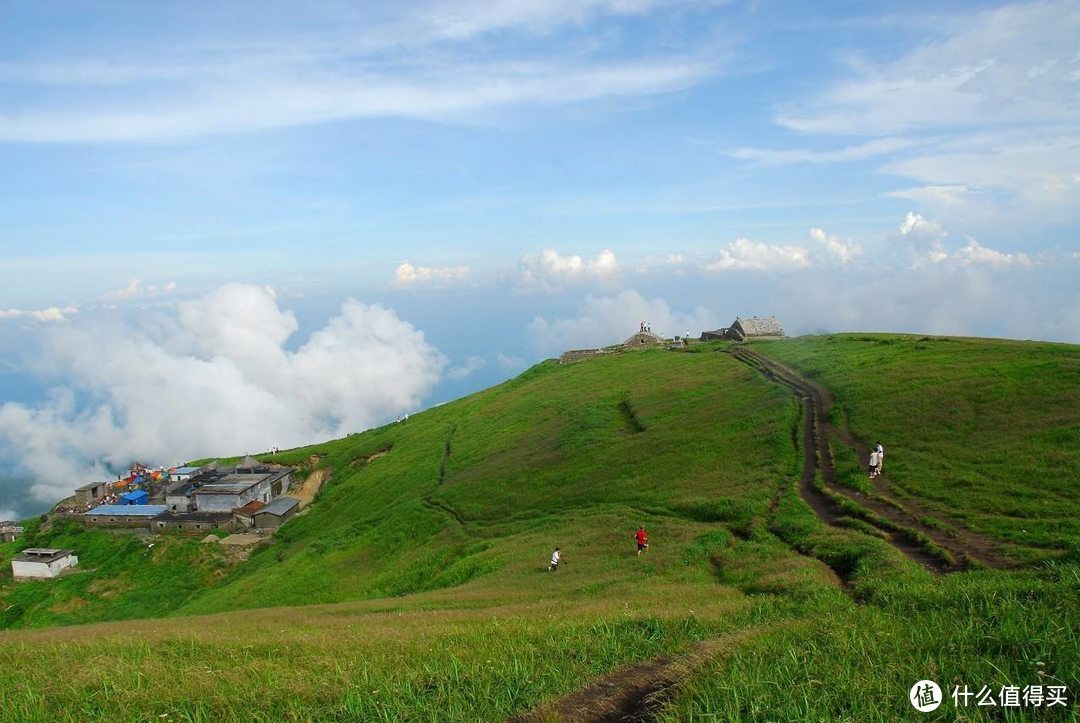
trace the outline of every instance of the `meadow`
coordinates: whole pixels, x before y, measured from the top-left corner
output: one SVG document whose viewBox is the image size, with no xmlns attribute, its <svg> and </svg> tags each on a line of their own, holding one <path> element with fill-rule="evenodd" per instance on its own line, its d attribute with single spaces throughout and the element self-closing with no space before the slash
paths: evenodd
<svg viewBox="0 0 1080 723">
<path fill-rule="evenodd" d="M 155 584 L 169 601 L 139 620 L 60 627 L 54 625 L 115 618 L 115 609 L 81 587 L 82 617 L 62 618 L 73 577 L 47 583 L 6 627 L 53 626 L 0 632 L 0 720 L 498 720 L 516 716 L 555 720 L 615 710 L 605 691 L 637 685 L 632 712 L 665 720 L 900 720 L 920 716 L 906 700 L 911 684 L 926 677 L 951 687 L 1062 685 L 1069 691 L 1065 707 L 956 707 L 950 698 L 938 712 L 951 719 L 1063 720 L 1076 715 L 1080 681 L 1080 562 L 1076 559 L 1077 444 L 1048 462 L 1040 455 L 1077 435 L 1077 347 L 871 335 L 836 335 L 748 345 L 822 385 L 830 395 L 836 472 L 854 495 L 892 495 L 941 531 L 983 535 L 1007 564 L 940 574 L 910 558 L 883 530 L 855 516 L 830 525 L 805 503 L 800 486 L 807 441 L 799 432 L 805 411 L 791 391 L 731 355 L 726 344 L 696 344 L 688 352 L 636 351 L 563 366 L 547 361 L 502 385 L 378 429 L 275 456 L 306 473 L 327 469 L 330 479 L 312 505 L 243 564 L 218 568 L 191 590 L 128 576 L 129 597 Z M 887 487 L 877 491 L 857 478 L 859 448 L 880 436 L 887 449 Z M 995 448 L 975 465 L 957 465 L 954 453 L 977 439 Z M 640 523 L 650 532 L 650 550 L 636 556 L 632 534 Z M 547 572 L 547 559 L 556 544 L 566 553 L 558 572 Z M 1017 483 L 1046 474 L 1037 491 L 1014 494 Z M 58 530 L 74 548 L 84 532 Z M 652 683 L 628 682 L 636 668 Z M 1 582 L 0 595 L 26 594 Z M 189 543 L 173 540 L 177 561 Z M 569 695 L 586 692 L 594 709 Z"/>
</svg>

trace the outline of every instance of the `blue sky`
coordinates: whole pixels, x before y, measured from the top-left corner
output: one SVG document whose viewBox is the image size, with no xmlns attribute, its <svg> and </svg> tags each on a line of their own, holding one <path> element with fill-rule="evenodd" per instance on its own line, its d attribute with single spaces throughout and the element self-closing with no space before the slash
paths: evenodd
<svg viewBox="0 0 1080 723">
<path fill-rule="evenodd" d="M 15 472 L 36 478 L 45 499 L 65 483 L 137 454 L 202 455 L 200 435 L 99 449 L 70 441 L 92 433 L 130 438 L 140 405 L 165 403 L 133 379 L 216 359 L 192 337 L 256 335 L 279 366 L 254 369 L 239 349 L 218 377 L 220 397 L 266 392 L 270 379 L 302 379 L 309 392 L 279 408 L 309 422 L 267 431 L 279 446 L 371 423 L 497 382 L 564 348 L 610 343 L 631 333 L 641 317 L 671 334 L 727 324 L 735 315 L 777 314 L 790 331 L 889 330 L 1080 341 L 1080 304 L 1075 282 L 1080 256 L 1080 3 L 819 3 L 617 0 L 367 3 L 205 3 L 6 2 L 0 10 L 0 452 Z M 336 373 L 402 380 L 380 397 L 337 388 L 367 414 L 337 410 L 310 365 L 326 351 Z M 101 360 L 129 343 L 169 350 L 167 355 L 118 368 Z M 398 367 L 365 371 L 347 367 L 375 345 L 400 360 Z M 384 323 L 385 336 L 360 334 L 357 324 Z M 394 346 L 412 330 L 422 334 L 423 344 Z M 224 437 L 221 443 L 257 445 L 250 437 Z"/>
</svg>

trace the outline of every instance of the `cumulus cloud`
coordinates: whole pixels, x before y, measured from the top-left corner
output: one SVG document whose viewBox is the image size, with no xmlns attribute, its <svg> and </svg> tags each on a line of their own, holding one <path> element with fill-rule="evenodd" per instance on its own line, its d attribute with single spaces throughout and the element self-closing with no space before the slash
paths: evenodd
<svg viewBox="0 0 1080 723">
<path fill-rule="evenodd" d="M 394 280 L 395 286 L 404 287 L 422 285 L 443 285 L 464 280 L 469 276 L 469 268 L 465 266 L 441 267 L 415 266 L 409 262 L 404 262 L 396 268 Z"/>
<path fill-rule="evenodd" d="M 968 236 L 964 247 L 951 249 L 945 244 L 949 233 L 939 223 L 926 219 L 920 214 L 908 212 L 899 227 L 900 237 L 907 245 L 914 268 L 946 263 L 957 263 L 968 266 L 979 265 L 1001 268 L 1009 266 L 1023 268 L 1032 266 L 1034 261 L 1026 254 L 1021 252 L 1011 253 L 1004 252 L 981 245 L 975 238 Z"/>
<path fill-rule="evenodd" d="M 908 212 L 899 227 L 900 237 L 912 256 L 913 263 L 916 267 L 931 264 L 941 263 L 950 257 L 943 244 L 949 233 L 939 224 L 925 218 L 920 214 L 912 212 Z"/>
<path fill-rule="evenodd" d="M 486 366 L 487 362 L 483 357 L 475 356 L 469 356 L 463 364 L 449 369 L 446 374 L 447 378 L 454 380 L 460 380 L 467 377 Z"/>
<path fill-rule="evenodd" d="M 123 288 L 109 291 L 101 296 L 101 301 L 108 302 L 119 302 L 171 294 L 176 291 L 176 283 L 171 281 L 160 285 L 150 284 L 143 284 L 139 279 L 131 279 L 127 285 Z"/>
<path fill-rule="evenodd" d="M 650 321 L 654 333 L 666 336 L 683 335 L 689 329 L 693 335 L 705 329 L 713 329 L 719 326 L 719 316 L 701 306 L 688 311 L 676 311 L 662 298 L 647 299 L 634 289 L 628 289 L 615 296 L 605 297 L 587 296 L 575 317 L 549 320 L 543 317 L 535 317 L 528 327 L 535 347 L 540 353 L 557 354 L 568 349 L 601 347 L 622 341 L 637 331 L 641 321 Z"/>
<path fill-rule="evenodd" d="M 369 427 L 405 409 L 414 408 L 439 379 L 446 360 L 418 330 L 385 307 L 346 300 L 337 314 L 293 351 L 285 344 L 299 327 L 293 312 L 281 309 L 270 289 L 231 283 L 199 299 L 185 302 L 145 330 L 119 324 L 85 322 L 56 328 L 45 336 L 43 361 L 69 382 L 53 389 L 47 401 L 35 406 L 11 403 L 0 406 L 0 441 L 38 481 L 33 494 L 41 500 L 54 500 L 92 478 L 104 478 L 133 459 L 166 464 L 202 456 L 229 455 L 313 442 Z"/>
<path fill-rule="evenodd" d="M 979 264 L 997 267 L 1015 266 L 1020 267 L 1030 267 L 1032 262 L 1029 256 L 1023 253 L 1006 253 L 982 246 L 973 237 L 968 237 L 966 246 L 955 253 L 952 257 L 967 265 Z"/>
<path fill-rule="evenodd" d="M 69 321 L 70 317 L 78 313 L 79 309 L 73 306 L 58 307 L 53 306 L 44 309 L 34 310 L 24 310 L 13 308 L 5 310 L 0 308 L 0 319 L 13 319 L 24 318 L 43 323 L 63 323 Z"/>
<path fill-rule="evenodd" d="M 526 254 L 519 263 L 518 278 L 518 287 L 526 291 L 554 292 L 569 284 L 611 281 L 620 275 L 620 268 L 614 253 L 608 249 L 603 250 L 592 260 L 585 259 L 578 254 L 562 255 L 554 249 L 548 249 L 538 254 Z"/>
<path fill-rule="evenodd" d="M 701 267 L 708 271 L 750 270 L 767 272 L 776 271 L 790 271 L 809 267 L 811 263 L 809 251 L 803 247 L 788 245 L 772 245 L 740 238 L 723 248 L 715 260 L 706 263 Z"/>
<path fill-rule="evenodd" d="M 850 239 L 844 240 L 838 236 L 827 234 L 822 228 L 811 228 L 808 235 L 814 241 L 821 244 L 826 255 L 837 262 L 842 267 L 848 267 L 855 258 L 863 253 L 861 246 Z"/>
</svg>

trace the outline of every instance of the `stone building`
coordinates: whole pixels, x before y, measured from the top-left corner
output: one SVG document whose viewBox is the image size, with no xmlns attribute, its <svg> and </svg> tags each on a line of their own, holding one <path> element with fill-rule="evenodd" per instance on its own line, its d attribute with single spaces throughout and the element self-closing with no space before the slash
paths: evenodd
<svg viewBox="0 0 1080 723">
<path fill-rule="evenodd" d="M 737 341 L 759 338 L 785 338 L 785 331 L 775 316 L 755 317 L 746 318 L 737 317 L 727 332 L 727 338 Z"/>
<path fill-rule="evenodd" d="M 639 331 L 627 339 L 623 344 L 624 348 L 631 349 L 645 348 L 661 346 L 665 343 L 661 337 L 649 331 Z"/>
<path fill-rule="evenodd" d="M 75 499 L 76 505 L 82 506 L 86 506 L 103 497 L 107 496 L 111 486 L 111 482 L 92 482 L 75 489 Z"/>
<path fill-rule="evenodd" d="M 149 528 L 152 520 L 167 510 L 166 505 L 101 505 L 81 515 L 86 527 Z"/>
<path fill-rule="evenodd" d="M 275 500 L 254 512 L 254 526 L 259 529 L 275 529 L 279 527 L 299 510 L 299 500 L 291 497 L 282 497 Z"/>
<path fill-rule="evenodd" d="M 266 464 L 247 456 L 232 468 L 219 469 L 191 478 L 195 486 L 192 494 L 195 510 L 202 512 L 230 512 L 253 501 L 268 503 L 274 498 L 288 492 L 292 480 L 290 468 Z"/>
</svg>

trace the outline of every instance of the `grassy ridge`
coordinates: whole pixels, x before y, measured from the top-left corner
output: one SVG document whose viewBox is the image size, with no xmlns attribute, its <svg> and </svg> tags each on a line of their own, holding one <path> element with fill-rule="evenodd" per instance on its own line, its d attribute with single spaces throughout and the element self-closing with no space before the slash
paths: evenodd
<svg viewBox="0 0 1080 723">
<path fill-rule="evenodd" d="M 977 570 L 940 578 L 915 565 L 876 534 L 824 525 L 796 494 L 803 454 L 791 436 L 801 417 L 790 393 L 732 358 L 702 344 L 702 353 L 634 352 L 566 366 L 541 364 L 506 384 L 373 431 L 278 456 L 296 464 L 329 469 L 332 478 L 309 511 L 281 528 L 273 543 L 166 619 L 0 633 L 0 720 L 435 720 L 500 720 L 586 686 L 595 677 L 627 663 L 688 652 L 696 640 L 726 639 L 669 694 L 659 716 L 664 719 L 898 720 L 912 717 L 906 691 L 922 676 L 948 685 L 1067 684 L 1072 709 L 1041 712 L 1050 721 L 1073 715 L 1080 690 L 1080 566 L 1067 553 L 1079 538 L 1067 524 L 1043 541 L 1012 545 L 1019 558 L 1044 560 L 1034 567 L 1007 571 Z M 980 430 L 1011 449 L 1025 446 L 1008 431 L 1018 409 L 1041 434 L 1068 434 L 1078 416 L 1056 406 L 1045 410 L 1043 392 L 1004 398 L 1009 414 L 982 398 L 984 384 L 968 385 L 964 345 L 940 343 L 961 356 L 916 354 L 906 345 L 932 345 L 913 337 L 835 338 L 757 345 L 760 349 L 814 374 L 834 393 L 858 437 L 880 434 L 892 454 L 885 469 L 913 497 L 931 480 L 908 477 L 921 466 L 909 459 L 904 428 L 930 428 L 940 407 L 979 408 Z M 881 376 L 892 354 L 897 373 L 936 378 L 936 405 L 906 405 L 907 414 L 868 418 L 858 399 L 867 384 L 888 397 Z M 1026 344 L 1003 343 L 996 353 L 1027 379 Z M 966 426 L 922 434 L 949 449 L 968 446 Z M 631 536 L 639 522 L 648 525 L 653 545 L 644 557 L 635 556 Z M 996 499 L 1018 471 L 986 476 Z M 555 543 L 567 553 L 558 574 L 544 570 Z M 946 709 L 946 717 L 985 719 L 998 711 Z M 1078 479 L 1058 479 L 1055 494 L 1075 500 Z M 976 517 L 978 505 L 956 506 L 951 524 Z M 1054 372 L 1072 384 L 1068 364 Z M 984 526 L 1008 542 L 1010 531 Z"/>
<path fill-rule="evenodd" d="M 1080 461 L 1080 347 L 1060 344 L 896 335 L 838 335 L 800 338 L 796 344 L 765 342 L 754 347 L 790 365 L 824 385 L 834 397 L 834 421 L 847 425 L 866 447 L 879 440 L 887 447 L 885 472 L 898 491 L 920 501 L 924 506 L 1007 545 L 1013 557 L 1036 560 L 1062 556 L 1080 559 L 1080 498 L 1077 494 Z M 852 470 L 866 462 L 847 449 L 847 456 L 837 455 L 837 466 Z"/>
</svg>

